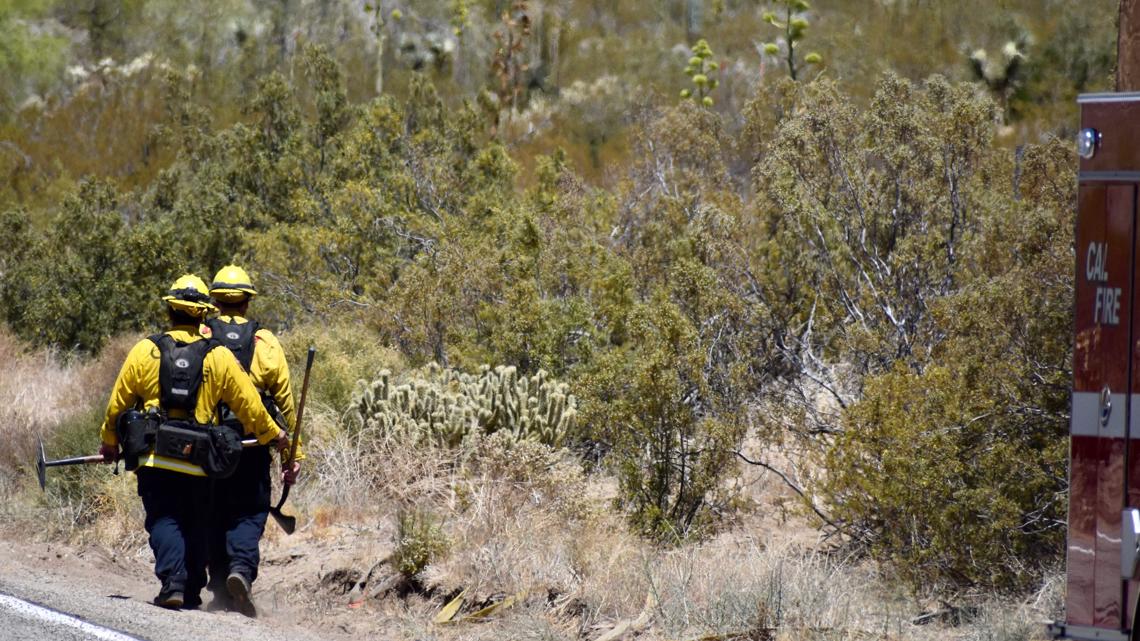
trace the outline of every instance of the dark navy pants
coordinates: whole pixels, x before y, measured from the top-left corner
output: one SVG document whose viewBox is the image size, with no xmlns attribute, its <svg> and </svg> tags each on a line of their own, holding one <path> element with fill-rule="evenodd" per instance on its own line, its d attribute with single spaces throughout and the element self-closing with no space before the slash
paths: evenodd
<svg viewBox="0 0 1140 641">
<path fill-rule="evenodd" d="M 212 585 L 221 586 L 230 572 L 239 572 L 251 581 L 256 579 L 260 559 L 259 544 L 265 528 L 269 510 L 271 486 L 270 480 L 271 452 L 267 446 L 243 449 L 240 465 L 232 477 L 213 480 L 213 519 L 210 532 L 209 555 L 210 580 Z"/>
<path fill-rule="evenodd" d="M 206 581 L 207 539 L 207 526 L 209 522 L 209 486 L 206 478 L 153 468 L 138 468 L 137 473 L 137 487 L 146 513 L 145 526 L 155 558 L 155 574 L 162 583 L 164 591 L 183 591 L 188 602 L 195 601 Z"/>
</svg>

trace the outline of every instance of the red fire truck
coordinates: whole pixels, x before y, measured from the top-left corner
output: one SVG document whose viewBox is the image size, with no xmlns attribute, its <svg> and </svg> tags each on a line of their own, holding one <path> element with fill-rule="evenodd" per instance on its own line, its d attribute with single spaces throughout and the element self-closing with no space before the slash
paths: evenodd
<svg viewBox="0 0 1140 641">
<path fill-rule="evenodd" d="M 1070 501 L 1067 546 L 1067 591 L 1064 620 L 1048 626 L 1053 637 L 1086 640 L 1140 640 L 1140 631 L 1133 636 L 1140 583 L 1136 565 L 1140 507 L 1140 313 L 1138 243 L 1137 192 L 1140 181 L 1140 136 L 1130 137 L 1140 119 L 1140 93 L 1106 93 L 1080 96 L 1081 130 L 1078 137 L 1079 167 L 1078 215 L 1076 228 L 1075 321 L 1071 429 Z"/>
</svg>

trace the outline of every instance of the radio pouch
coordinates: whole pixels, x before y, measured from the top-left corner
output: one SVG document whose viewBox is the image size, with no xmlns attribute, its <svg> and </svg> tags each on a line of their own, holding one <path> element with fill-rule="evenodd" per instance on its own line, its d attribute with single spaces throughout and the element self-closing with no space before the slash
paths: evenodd
<svg viewBox="0 0 1140 641">
<path fill-rule="evenodd" d="M 128 410 L 119 416 L 116 426 L 117 435 L 122 450 L 122 454 L 125 471 L 132 471 L 138 468 L 139 458 L 150 452 L 155 446 L 156 435 L 159 423 L 157 417 L 134 410 Z"/>
<path fill-rule="evenodd" d="M 196 461 L 203 469 L 207 476 L 211 478 L 222 479 L 232 476 L 236 471 L 241 461 L 242 451 L 241 437 L 238 431 L 226 425 L 220 425 L 209 428 L 206 432 L 207 436 L 206 446 L 202 448 Z"/>
<path fill-rule="evenodd" d="M 208 435 L 202 428 L 185 423 L 177 422 L 168 422 L 159 426 L 156 435 L 154 451 L 156 455 L 164 456 L 196 463 L 196 457 L 201 456 L 201 452 L 208 448 Z"/>
</svg>

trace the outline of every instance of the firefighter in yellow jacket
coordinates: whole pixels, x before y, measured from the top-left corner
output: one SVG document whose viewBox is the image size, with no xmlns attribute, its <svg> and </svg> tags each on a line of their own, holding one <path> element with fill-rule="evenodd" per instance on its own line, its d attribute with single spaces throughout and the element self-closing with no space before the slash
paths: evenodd
<svg viewBox="0 0 1140 641">
<path fill-rule="evenodd" d="M 209 487 L 201 452 L 209 450 L 204 439 L 220 432 L 203 426 L 218 425 L 218 405 L 223 402 L 259 441 L 284 450 L 289 440 L 266 410 L 257 391 L 232 353 L 214 341 L 204 339 L 199 329 L 207 314 L 213 310 L 204 282 L 195 275 L 185 275 L 177 279 L 163 299 L 168 305 L 169 330 L 140 341 L 130 351 L 114 384 L 101 430 L 101 453 L 109 461 L 123 456 L 129 469 L 136 468 L 138 491 L 146 513 L 145 525 L 155 557 L 155 573 L 162 585 L 154 603 L 167 608 L 196 607 L 201 604 L 200 592 L 205 583 Z"/>
<path fill-rule="evenodd" d="M 251 586 L 257 576 L 260 559 L 259 543 L 264 531 L 270 506 L 270 479 L 271 457 L 267 446 L 244 449 L 236 474 L 214 482 L 214 519 L 210 534 L 210 587 L 215 594 L 227 594 L 239 610 L 249 616 L 257 616 L 251 593 Z M 276 416 L 281 426 L 294 434 L 295 406 L 290 384 L 290 373 L 281 345 L 272 332 L 247 317 L 250 301 L 257 293 L 247 273 L 239 266 L 227 265 L 217 273 L 209 288 L 220 315 L 207 321 L 211 336 L 232 351 L 261 395 L 268 410 Z M 283 484 L 292 484 L 295 480 L 303 454 L 298 447 L 297 458 L 282 473 Z M 223 410 L 222 422 L 241 430 L 244 423 L 240 417 Z M 224 579 L 225 593 L 220 588 Z"/>
</svg>

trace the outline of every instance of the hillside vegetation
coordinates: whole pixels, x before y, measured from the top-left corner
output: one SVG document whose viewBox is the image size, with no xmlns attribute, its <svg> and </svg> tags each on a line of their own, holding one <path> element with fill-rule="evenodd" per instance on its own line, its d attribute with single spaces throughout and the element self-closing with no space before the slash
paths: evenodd
<svg viewBox="0 0 1140 641">
<path fill-rule="evenodd" d="M 773 506 L 754 502 L 738 481 L 761 470 L 786 484 L 822 536 L 823 550 L 868 560 L 915 595 L 1018 594 L 1035 589 L 1063 558 L 1075 194 L 1075 95 L 1110 88 L 1115 52 L 1114 2 L 863 0 L 752 0 L 319 2 L 18 0 L 0 5 L 0 227 L 8 243 L 0 259 L 5 348 L 24 362 L 46 352 L 82 368 L 107 347 L 160 326 L 159 292 L 184 270 L 207 276 L 231 260 L 248 268 L 261 292 L 252 313 L 281 332 L 296 364 L 309 342 L 320 346 L 318 459 L 374 489 L 391 483 L 390 470 L 344 466 L 350 452 L 416 451 L 453 474 L 543 480 L 576 489 L 589 479 L 614 479 L 609 505 L 632 534 L 667 551 L 733 532 Z M 37 431 L 80 449 L 93 444 L 103 388 L 73 397 L 75 409 L 13 436 L 11 461 L 27 460 Z M 424 544 L 404 568 L 421 583 L 449 548 L 432 533 L 448 527 L 403 506 L 400 533 Z M 582 514 L 563 488 L 551 491 L 552 513 L 572 521 Z M 337 503 L 332 470 L 309 477 L 307 488 Z M 27 472 L 5 462 L 6 487 Z"/>
</svg>

